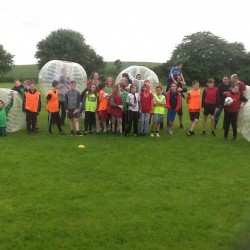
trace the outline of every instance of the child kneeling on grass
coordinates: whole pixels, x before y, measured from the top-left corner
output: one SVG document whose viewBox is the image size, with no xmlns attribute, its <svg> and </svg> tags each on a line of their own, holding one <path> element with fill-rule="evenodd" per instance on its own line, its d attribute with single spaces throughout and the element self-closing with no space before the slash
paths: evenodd
<svg viewBox="0 0 250 250">
<path fill-rule="evenodd" d="M 162 88 L 161 86 L 157 86 L 156 89 L 156 94 L 154 94 L 153 103 L 154 106 L 153 111 L 153 129 L 151 132 L 151 137 L 160 137 L 159 132 L 160 127 L 163 122 L 164 115 L 165 113 L 166 99 L 164 95 L 162 93 Z"/>
<path fill-rule="evenodd" d="M 8 113 L 13 105 L 13 99 L 14 93 L 11 91 L 9 95 L 11 96 L 11 99 L 8 105 L 6 107 L 3 101 L 1 99 L 0 102 L 0 136 L 6 136 L 7 134 L 6 130 L 7 124 L 7 119 Z"/>
</svg>

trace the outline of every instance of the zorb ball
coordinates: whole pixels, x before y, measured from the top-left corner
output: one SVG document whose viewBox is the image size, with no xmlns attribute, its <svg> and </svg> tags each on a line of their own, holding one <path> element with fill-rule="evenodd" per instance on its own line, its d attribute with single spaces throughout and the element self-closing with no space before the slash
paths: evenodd
<svg viewBox="0 0 250 250">
<path fill-rule="evenodd" d="M 248 101 L 241 106 L 238 116 L 238 129 L 241 134 L 249 141 L 250 141 L 250 87 L 248 86 L 246 86 L 247 93 L 247 97 Z"/>
<path fill-rule="evenodd" d="M 139 92 L 144 83 L 144 80 L 150 80 L 151 90 L 155 90 L 156 86 L 159 84 L 159 80 L 157 76 L 153 71 L 148 68 L 144 66 L 130 66 L 122 71 L 117 77 L 116 79 L 116 83 L 119 83 L 122 77 L 123 72 L 124 73 L 126 73 L 130 76 L 129 77 L 139 90 Z M 141 80 L 137 80 L 136 77 L 137 73 L 141 75 Z"/>
<path fill-rule="evenodd" d="M 0 101 L 1 99 L 4 103 L 6 108 L 10 102 L 11 98 L 10 94 L 11 90 L 14 94 L 13 99 L 13 105 L 8 113 L 7 118 L 7 126 L 6 130 L 9 132 L 15 132 L 21 129 L 25 126 L 25 114 L 22 110 L 22 103 L 23 99 L 21 95 L 17 92 L 10 89 L 0 88 Z"/>
<path fill-rule="evenodd" d="M 87 79 L 87 75 L 84 69 L 80 64 L 72 62 L 57 60 L 52 60 L 45 64 L 42 68 L 39 73 L 38 80 L 39 86 L 41 90 L 44 95 L 47 95 L 47 92 L 52 88 L 52 84 L 53 80 L 58 80 L 60 84 L 59 85 L 58 92 L 59 96 L 62 95 L 64 96 L 67 91 L 70 90 L 70 84 L 69 84 L 72 80 L 76 81 L 76 89 L 81 92 L 85 87 L 85 86 Z"/>
<path fill-rule="evenodd" d="M 225 100 L 224 105 L 229 106 L 233 103 L 233 99 L 230 97 L 226 97 Z"/>
</svg>

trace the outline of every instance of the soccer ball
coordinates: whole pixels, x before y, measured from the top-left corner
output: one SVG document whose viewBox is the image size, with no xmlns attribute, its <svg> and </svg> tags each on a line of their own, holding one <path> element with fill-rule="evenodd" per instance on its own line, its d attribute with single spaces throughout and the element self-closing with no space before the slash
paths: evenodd
<svg viewBox="0 0 250 250">
<path fill-rule="evenodd" d="M 225 106 L 229 106 L 233 103 L 233 99 L 230 97 L 226 97 L 224 104 Z"/>
</svg>

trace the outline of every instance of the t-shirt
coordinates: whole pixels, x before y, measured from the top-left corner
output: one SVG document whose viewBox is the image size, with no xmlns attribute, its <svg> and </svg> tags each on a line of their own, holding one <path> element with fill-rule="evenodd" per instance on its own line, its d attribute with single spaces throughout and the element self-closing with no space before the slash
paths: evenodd
<svg viewBox="0 0 250 250">
<path fill-rule="evenodd" d="M 163 106 L 156 106 L 155 104 L 153 111 L 154 114 L 164 114 L 165 112 L 165 107 Z M 155 93 L 154 98 L 154 100 L 157 102 L 165 103 L 166 101 L 166 99 L 164 95 L 157 96 Z"/>
<path fill-rule="evenodd" d="M 127 95 L 126 102 L 129 103 L 136 103 L 136 105 L 134 106 L 128 106 L 128 110 L 135 111 L 139 111 L 139 105 L 140 97 L 139 93 L 135 93 L 135 94 L 130 93 Z"/>
<path fill-rule="evenodd" d="M 69 90 L 65 95 L 65 107 L 66 111 L 68 109 L 78 109 L 80 105 L 80 92 L 76 90 Z"/>
<path fill-rule="evenodd" d="M 170 73 L 171 74 L 175 75 L 173 76 L 180 75 L 182 74 L 182 70 L 180 68 L 175 67 L 171 68 Z"/>
<path fill-rule="evenodd" d="M 239 91 L 242 95 L 244 93 L 242 92 L 246 90 L 246 85 L 241 81 L 240 80 L 237 84 L 239 87 Z"/>
<path fill-rule="evenodd" d="M 108 110 L 108 99 L 107 95 L 105 98 L 106 93 L 104 92 L 106 91 L 100 90 L 99 95 L 99 99 L 98 97 L 99 102 L 98 107 L 98 111 L 104 110 Z"/>
<path fill-rule="evenodd" d="M 129 93 L 126 91 L 122 92 L 120 92 L 120 95 L 122 99 L 123 111 L 127 111 L 127 107 L 126 100 Z"/>
<path fill-rule="evenodd" d="M 141 111 L 144 113 L 149 113 L 151 111 L 152 107 L 153 94 L 151 93 L 149 93 L 149 94 L 146 98 L 143 92 L 142 91 L 140 95 L 141 103 Z"/>
</svg>

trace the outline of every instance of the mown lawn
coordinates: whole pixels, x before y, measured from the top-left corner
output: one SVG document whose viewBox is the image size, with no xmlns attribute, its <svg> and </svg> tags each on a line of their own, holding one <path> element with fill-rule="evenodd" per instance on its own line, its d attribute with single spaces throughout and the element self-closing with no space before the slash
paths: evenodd
<svg viewBox="0 0 250 250">
<path fill-rule="evenodd" d="M 185 106 L 185 130 L 176 127 L 174 136 L 167 135 L 165 126 L 160 138 L 142 137 L 134 138 L 133 136 L 124 138 L 100 135 L 89 135 L 85 137 L 77 137 L 68 135 L 59 136 L 55 127 L 53 136 L 48 136 L 46 132 L 46 113 L 44 109 L 39 118 L 40 130 L 36 136 L 27 136 L 25 130 L 15 133 L 9 133 L 6 138 L 0 138 L 1 148 L 0 187 L 0 249 L 137 249 L 210 250 L 243 249 L 234 247 L 235 242 L 244 241 L 244 234 L 248 225 L 250 201 L 250 181 L 249 155 L 250 144 L 240 136 L 237 142 L 223 141 L 220 122 L 216 139 L 209 134 L 205 137 L 200 137 L 201 123 L 194 137 L 188 138 L 185 133 L 189 123 Z M 79 149 L 78 144 L 85 144 L 85 149 Z M 67 127 L 64 132 L 70 132 Z"/>
</svg>

